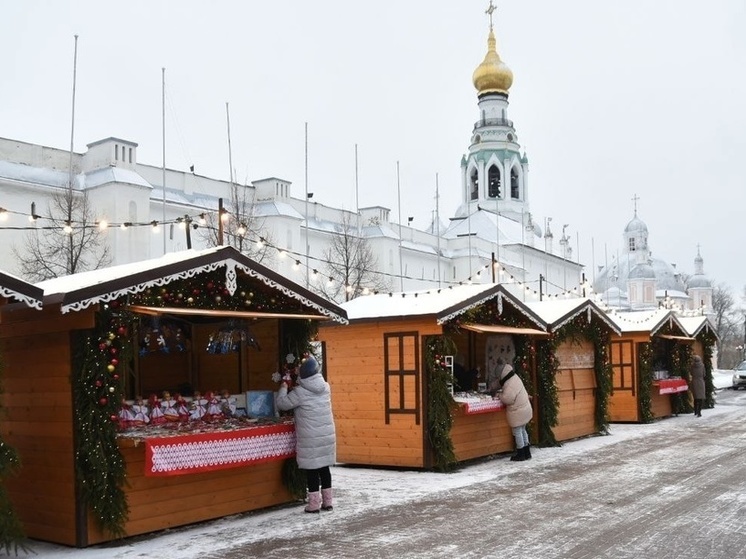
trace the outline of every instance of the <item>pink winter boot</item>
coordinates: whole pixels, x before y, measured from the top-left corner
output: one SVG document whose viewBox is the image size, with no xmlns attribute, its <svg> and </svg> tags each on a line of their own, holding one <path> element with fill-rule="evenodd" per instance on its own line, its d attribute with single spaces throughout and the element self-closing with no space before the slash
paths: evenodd
<svg viewBox="0 0 746 559">
<path fill-rule="evenodd" d="M 318 490 L 314 492 L 308 492 L 308 503 L 304 510 L 307 513 L 319 513 L 321 505 L 321 494 Z"/>
<path fill-rule="evenodd" d="M 333 510 L 332 487 L 328 488 L 322 488 L 321 492 L 322 500 L 321 509 L 327 511 Z"/>
</svg>

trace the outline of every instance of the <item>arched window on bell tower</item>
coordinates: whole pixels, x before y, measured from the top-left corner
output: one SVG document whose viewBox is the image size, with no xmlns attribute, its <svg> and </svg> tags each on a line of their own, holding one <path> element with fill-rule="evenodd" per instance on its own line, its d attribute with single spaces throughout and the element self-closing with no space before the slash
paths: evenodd
<svg viewBox="0 0 746 559">
<path fill-rule="evenodd" d="M 470 200 L 477 200 L 479 192 L 478 185 L 479 187 L 478 178 L 478 172 L 476 168 L 471 170 L 470 179 Z"/>
<path fill-rule="evenodd" d="M 501 175 L 499 167 L 495 165 L 491 165 L 488 171 L 488 198 L 499 198 L 501 191 Z"/>
<path fill-rule="evenodd" d="M 519 182 L 518 171 L 516 167 L 511 167 L 511 174 L 510 178 L 511 184 L 511 198 L 518 200 L 520 197 Z"/>
</svg>

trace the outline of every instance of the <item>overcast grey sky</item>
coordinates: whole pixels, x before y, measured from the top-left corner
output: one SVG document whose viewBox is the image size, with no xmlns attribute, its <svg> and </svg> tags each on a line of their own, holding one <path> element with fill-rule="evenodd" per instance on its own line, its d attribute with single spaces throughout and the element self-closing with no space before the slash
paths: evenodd
<svg viewBox="0 0 746 559">
<path fill-rule="evenodd" d="M 396 162 L 400 161 L 401 215 L 416 217 L 412 225 L 425 229 L 435 209 L 435 175 L 439 174 L 441 218 L 446 221 L 460 203 L 460 162 L 478 114 L 471 76 L 487 49 L 487 0 L 269 1 L 196 1 L 6 0 L 0 4 L 0 136 L 65 149 L 69 147 L 74 34 L 79 34 L 74 150 L 84 153 L 86 144 L 112 135 L 139 143 L 138 162 L 162 165 L 162 67 L 166 67 L 166 166 L 218 178 L 229 179 L 225 102 L 230 104 L 233 165 L 239 182 L 274 176 L 293 181 L 293 194 L 302 198 L 305 186 L 304 123 L 308 123 L 308 187 L 317 202 L 355 209 L 355 143 L 358 147 L 360 206 L 384 205 L 398 221 Z M 589 270 L 620 250 L 623 228 L 633 215 L 633 195 L 639 196 L 638 214 L 648 225 L 652 253 L 691 274 L 699 243 L 708 276 L 740 293 L 746 281 L 742 226 L 746 195 L 742 158 L 746 150 L 746 76 L 746 3 L 742 0 L 499 0 L 495 23 L 499 52 L 514 74 L 509 113 L 530 161 L 530 204 L 536 220 L 552 217 L 557 230 L 566 223 L 576 253 Z"/>
</svg>

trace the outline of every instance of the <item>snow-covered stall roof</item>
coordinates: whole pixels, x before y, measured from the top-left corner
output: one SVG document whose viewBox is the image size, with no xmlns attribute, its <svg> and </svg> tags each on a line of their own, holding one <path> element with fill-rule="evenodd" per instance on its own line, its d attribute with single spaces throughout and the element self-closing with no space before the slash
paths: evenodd
<svg viewBox="0 0 746 559">
<path fill-rule="evenodd" d="M 492 299 L 497 298 L 498 309 L 502 307 L 502 303 L 506 300 L 542 331 L 547 331 L 543 321 L 538 317 L 501 284 L 464 284 L 417 291 L 382 293 L 359 297 L 341 305 L 350 321 L 370 319 L 433 315 L 438 325 L 442 324 Z"/>
<path fill-rule="evenodd" d="M 682 325 L 686 333 L 693 338 L 696 338 L 701 332 L 708 331 L 718 337 L 714 327 L 712 323 L 708 317 L 703 315 L 697 316 L 681 316 L 677 318 Z"/>
<path fill-rule="evenodd" d="M 237 271 L 242 272 L 327 317 L 338 322 L 347 323 L 347 316 L 345 310 L 247 257 L 231 246 L 220 246 L 197 251 L 189 250 L 167 254 L 158 258 L 70 275 L 41 282 L 35 285 L 44 291 L 44 304 L 61 304 L 62 313 L 81 310 L 100 302 L 107 302 L 128 294 L 140 293 L 151 287 L 166 285 L 174 281 L 193 277 L 201 273 L 226 268 L 226 287 L 232 295 L 237 286 Z"/>
<path fill-rule="evenodd" d="M 42 305 L 43 290 L 11 274 L 0 271 L 0 296 L 21 302 L 33 308 L 41 309 Z"/>
<path fill-rule="evenodd" d="M 649 332 L 651 336 L 657 335 L 660 329 L 667 325 L 678 328 L 682 334 L 681 338 L 688 338 L 686 329 L 681 323 L 673 310 L 662 308 L 652 310 L 624 312 L 613 312 L 608 315 L 613 322 L 618 326 L 622 333 L 639 332 Z"/>
<path fill-rule="evenodd" d="M 569 299 L 551 299 L 547 300 L 526 302 L 525 305 L 544 321 L 548 330 L 553 331 L 560 328 L 580 314 L 587 313 L 589 323 L 592 316 L 595 316 L 605 323 L 614 333 L 621 334 L 621 330 L 619 326 L 609 318 L 609 315 L 602 310 L 591 300 L 587 298 L 571 298 Z"/>
</svg>

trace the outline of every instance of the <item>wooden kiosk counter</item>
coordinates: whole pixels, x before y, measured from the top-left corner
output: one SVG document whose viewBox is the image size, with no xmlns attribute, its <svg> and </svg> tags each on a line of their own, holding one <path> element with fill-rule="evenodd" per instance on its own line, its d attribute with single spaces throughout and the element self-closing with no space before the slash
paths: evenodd
<svg viewBox="0 0 746 559">
<path fill-rule="evenodd" d="M 288 354 L 300 355 L 309 345 L 311 333 L 318 321 L 348 322 L 344 310 L 249 259 L 229 246 L 172 254 L 153 260 L 84 273 L 37 284 L 44 291 L 43 310 L 30 309 L 19 302 L 0 307 L 0 354 L 4 360 L 2 437 L 20 453 L 22 467 L 18 476 L 3 481 L 28 537 L 79 547 L 283 503 L 295 500 L 281 479 L 283 464 L 295 453 L 293 418 L 276 417 L 271 409 L 277 382 L 272 376 Z M 136 417 L 137 396 L 165 398 L 178 392 L 195 409 L 201 401 L 208 413 L 200 420 L 181 420 L 144 427 Z M 227 406 L 221 416 L 213 407 L 222 391 Z"/>
<path fill-rule="evenodd" d="M 610 349 L 613 372 L 613 382 L 610 400 L 610 418 L 612 422 L 646 422 L 680 413 L 688 413 L 692 411 L 689 383 L 689 363 L 694 352 L 702 357 L 706 364 L 706 384 L 709 403 L 712 397 L 711 356 L 717 337 L 708 319 L 704 316 L 680 316 L 672 310 L 661 308 L 656 310 L 614 313 L 609 316 L 620 328 L 621 336 L 612 341 Z"/>
<path fill-rule="evenodd" d="M 421 291 L 362 296 L 342 305 L 351 322 L 342 329 L 326 323 L 319 328 L 319 338 L 326 346 L 328 380 L 331 385 L 338 443 L 337 461 L 354 464 L 424 468 L 442 467 L 442 448 L 451 444 L 456 462 L 513 450 L 513 437 L 501 404 L 478 389 L 499 358 L 516 366 L 533 397 L 534 415 L 532 439 L 549 444 L 599 431 L 595 376 L 596 344 L 582 335 L 587 326 L 608 333 L 617 330 L 588 298 L 526 305 L 502 284 L 473 284 Z M 453 379 L 454 365 L 480 373 L 468 391 L 458 386 L 443 397 L 443 379 Z M 547 378 L 560 392 L 558 416 L 553 396 L 539 389 L 538 378 Z M 577 337 L 563 337 L 564 328 L 582 323 Z M 451 409 L 449 418 L 436 416 L 445 406 Z M 439 422 L 448 422 L 447 441 Z M 605 339 L 598 342 L 605 349 Z"/>
</svg>

